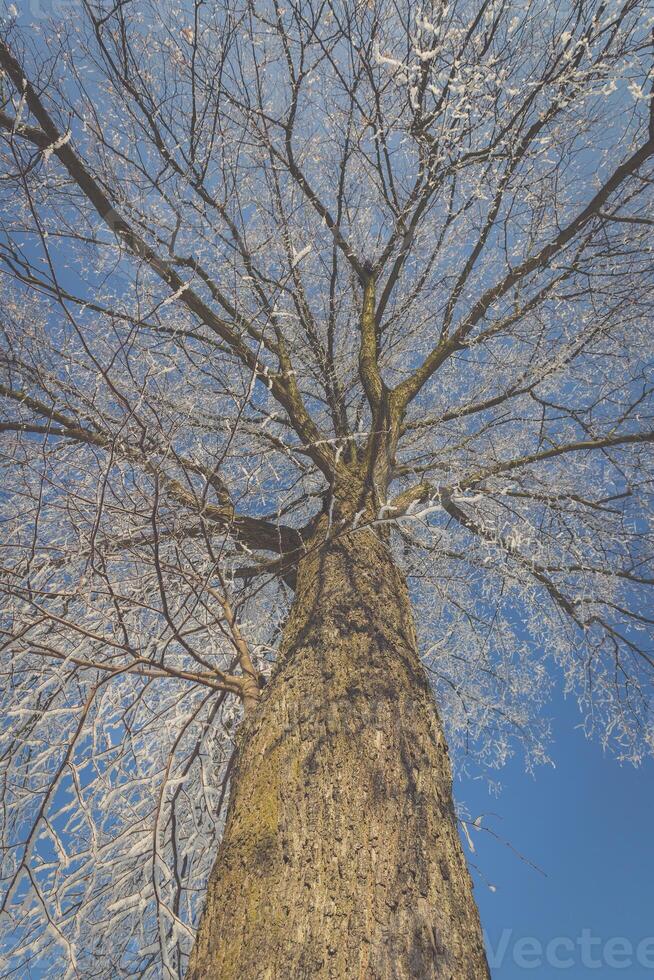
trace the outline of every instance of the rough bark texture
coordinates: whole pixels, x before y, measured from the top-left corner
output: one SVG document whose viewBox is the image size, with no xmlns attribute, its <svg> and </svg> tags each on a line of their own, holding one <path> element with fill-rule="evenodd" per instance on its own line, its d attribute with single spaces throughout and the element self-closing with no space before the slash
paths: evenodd
<svg viewBox="0 0 654 980">
<path fill-rule="evenodd" d="M 450 765 L 438 715 L 416 652 L 416 638 L 405 584 L 378 535 L 364 530 L 315 547 L 300 564 L 295 604 L 287 627 L 280 666 L 243 729 L 224 837 L 208 889 L 206 905 L 188 975 L 193 980 L 299 980 L 303 978 L 398 980 L 405 978 L 476 980 L 489 977 L 475 902 L 453 814 Z"/>
</svg>

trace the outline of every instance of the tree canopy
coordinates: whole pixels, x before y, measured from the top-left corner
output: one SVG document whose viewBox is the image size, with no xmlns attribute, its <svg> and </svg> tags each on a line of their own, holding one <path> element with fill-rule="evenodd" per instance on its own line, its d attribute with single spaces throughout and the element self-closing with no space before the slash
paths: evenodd
<svg viewBox="0 0 654 980">
<path fill-rule="evenodd" d="M 2 900 L 10 969 L 49 962 L 55 976 L 183 976 L 219 832 L 238 720 L 274 667 L 277 641 L 293 596 L 294 570 L 320 515 L 329 514 L 332 534 L 373 526 L 386 536 L 410 586 L 421 647 L 458 765 L 494 769 L 520 748 L 529 766 L 548 756 L 546 704 L 555 676 L 578 699 L 586 727 L 633 762 L 654 748 L 651 627 L 652 391 L 654 108 L 652 21 L 640 0 L 435 0 L 419 6 L 387 0 L 181 0 L 177 3 L 80 0 L 65 18 L 23 17 L 10 5 L 0 34 L 1 280 L 0 334 L 2 727 Z M 366 506 L 344 516 L 335 503 L 352 488 L 365 488 Z"/>
</svg>

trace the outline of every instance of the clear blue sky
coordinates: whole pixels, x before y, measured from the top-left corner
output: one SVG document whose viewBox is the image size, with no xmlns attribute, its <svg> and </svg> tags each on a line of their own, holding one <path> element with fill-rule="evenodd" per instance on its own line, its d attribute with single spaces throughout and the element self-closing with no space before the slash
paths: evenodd
<svg viewBox="0 0 654 980">
<path fill-rule="evenodd" d="M 471 832 L 476 853 L 471 856 L 496 890 L 493 894 L 477 873 L 475 890 L 485 931 L 494 980 L 522 980 L 530 975 L 543 979 L 626 976 L 631 980 L 654 977 L 654 760 L 638 769 L 617 763 L 596 741 L 589 741 L 577 727 L 581 718 L 573 700 L 559 697 L 550 705 L 555 741 L 551 751 L 557 768 L 542 767 L 531 778 L 517 760 L 499 774 L 504 788 L 500 797 L 490 796 L 482 781 L 465 778 L 455 781 L 456 797 L 469 808 L 472 816 L 492 810 L 502 819 L 488 817 L 488 824 L 548 875 L 544 877 L 487 834 Z M 646 937 L 653 937 L 651 943 L 643 945 L 638 957 L 638 947 Z"/>
</svg>

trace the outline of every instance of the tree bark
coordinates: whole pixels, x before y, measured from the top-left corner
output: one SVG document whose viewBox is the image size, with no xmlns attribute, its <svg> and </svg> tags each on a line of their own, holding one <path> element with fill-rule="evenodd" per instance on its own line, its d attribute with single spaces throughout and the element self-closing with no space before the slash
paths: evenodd
<svg viewBox="0 0 654 980">
<path fill-rule="evenodd" d="M 241 731 L 224 836 L 209 883 L 205 907 L 188 973 L 189 980 L 296 980 L 303 978 L 398 980 L 402 978 L 476 980 L 489 977 L 479 920 L 453 810 L 449 759 L 440 721 L 417 651 L 416 637 L 406 586 L 383 541 L 370 529 L 316 541 L 299 566 L 296 597 L 284 636 L 279 667 Z"/>
</svg>

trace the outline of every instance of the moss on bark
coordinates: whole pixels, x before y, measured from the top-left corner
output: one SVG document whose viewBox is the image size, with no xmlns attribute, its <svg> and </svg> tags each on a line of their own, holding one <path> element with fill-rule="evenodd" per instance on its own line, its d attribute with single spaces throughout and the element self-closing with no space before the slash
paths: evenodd
<svg viewBox="0 0 654 980">
<path fill-rule="evenodd" d="M 488 977 L 479 921 L 453 812 L 450 765 L 436 707 L 417 654 L 416 637 L 405 583 L 381 539 L 370 530 L 325 539 L 319 535 L 299 567 L 296 599 L 286 630 L 279 667 L 242 731 L 225 832 L 208 889 L 207 900 L 188 974 L 190 980 L 296 980 L 309 977 L 342 980 L 402 980 L 406 978 L 477 980 Z"/>
</svg>

